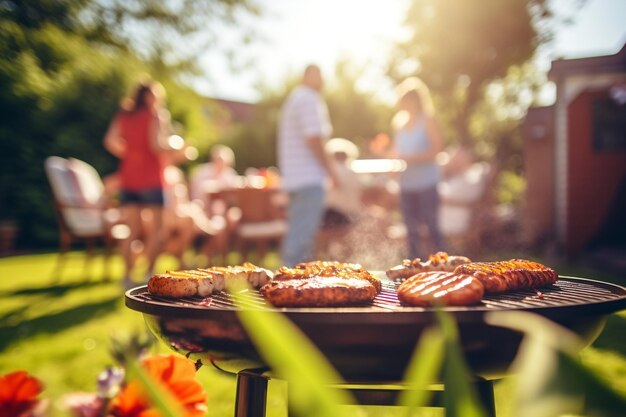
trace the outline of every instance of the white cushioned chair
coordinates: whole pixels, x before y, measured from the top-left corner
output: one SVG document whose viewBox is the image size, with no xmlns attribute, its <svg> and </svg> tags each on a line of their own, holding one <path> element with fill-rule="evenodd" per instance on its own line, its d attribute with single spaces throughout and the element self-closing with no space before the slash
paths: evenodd
<svg viewBox="0 0 626 417">
<path fill-rule="evenodd" d="M 101 177 L 93 167 L 83 161 L 73 158 L 67 159 L 56 156 L 49 156 L 45 162 L 45 171 L 51 187 L 54 200 L 54 205 L 59 225 L 59 249 L 60 253 L 57 262 L 56 272 L 60 273 L 64 257 L 74 242 L 85 242 L 87 255 L 86 262 L 92 257 L 95 244 L 99 241 L 104 242 L 105 256 L 105 270 L 108 265 L 108 260 L 113 244 L 110 224 L 115 221 L 115 211 L 107 209 L 103 183 Z"/>
</svg>

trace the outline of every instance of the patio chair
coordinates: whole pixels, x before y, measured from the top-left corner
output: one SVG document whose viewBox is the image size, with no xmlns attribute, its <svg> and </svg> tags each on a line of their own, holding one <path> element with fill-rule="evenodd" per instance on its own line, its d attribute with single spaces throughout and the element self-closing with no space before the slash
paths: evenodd
<svg viewBox="0 0 626 417">
<path fill-rule="evenodd" d="M 278 245 L 287 229 L 287 223 L 281 212 L 280 195 L 276 190 L 264 188 L 258 188 L 251 186 L 234 189 L 234 201 L 241 211 L 241 216 L 235 230 L 236 245 L 243 261 L 248 260 L 248 250 L 250 246 L 256 246 L 259 263 L 265 258 L 271 244 Z"/>
<path fill-rule="evenodd" d="M 54 275 L 58 277 L 65 262 L 65 256 L 75 242 L 83 242 L 86 246 L 85 266 L 93 256 L 96 243 L 101 240 L 104 244 L 105 266 L 105 275 L 108 279 L 108 261 L 114 241 L 111 234 L 110 219 L 115 214 L 107 211 L 103 182 L 96 170 L 90 165 L 80 160 L 72 158 L 67 159 L 56 156 L 49 156 L 45 162 L 45 171 L 53 193 L 54 205 L 59 225 L 59 253 Z"/>
</svg>

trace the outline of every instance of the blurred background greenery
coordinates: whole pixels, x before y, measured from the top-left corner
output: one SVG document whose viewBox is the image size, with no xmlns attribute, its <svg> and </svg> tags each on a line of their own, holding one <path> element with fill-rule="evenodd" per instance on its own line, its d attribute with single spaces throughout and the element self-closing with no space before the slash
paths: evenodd
<svg viewBox="0 0 626 417">
<path fill-rule="evenodd" d="M 32 250 L 53 247 L 57 234 L 50 192 L 43 170 L 43 161 L 48 155 L 71 156 L 89 162 L 104 176 L 116 170 L 116 160 L 102 149 L 102 136 L 122 97 L 144 73 L 162 82 L 168 91 L 168 104 L 178 132 L 201 151 L 199 161 L 206 160 L 211 144 L 223 142 L 236 150 L 238 170 L 275 165 L 275 124 L 280 103 L 298 78 L 285 79 L 281 87 L 259 86 L 261 96 L 250 119 L 222 130 L 218 118 L 219 104 L 193 90 L 190 80 L 201 75 L 198 57 L 201 50 L 222 49 L 233 56 L 260 37 L 257 23 L 265 18 L 262 7 L 253 0 L 179 1 L 32 0 L 24 1 L 7 0 L 0 4 L 0 193 L 0 222 L 16 224 L 19 230 L 17 248 Z M 408 37 L 394 46 L 386 64 L 389 84 L 418 73 L 432 88 L 448 144 L 462 143 L 471 146 L 480 158 L 496 161 L 505 173 L 500 182 L 500 200 L 509 203 L 519 202 L 522 189 L 519 123 L 527 107 L 537 101 L 537 95 L 547 78 L 531 60 L 540 46 L 548 42 L 564 17 L 557 14 L 552 0 L 476 0 L 463 2 L 430 0 L 410 2 L 404 24 Z M 354 88 L 363 68 L 348 59 L 336 63 L 334 82 L 325 90 L 337 137 L 347 137 L 362 146 L 378 132 L 388 132 L 393 104 L 368 90 Z M 220 28 L 237 27 L 237 39 L 222 40 Z"/>
</svg>

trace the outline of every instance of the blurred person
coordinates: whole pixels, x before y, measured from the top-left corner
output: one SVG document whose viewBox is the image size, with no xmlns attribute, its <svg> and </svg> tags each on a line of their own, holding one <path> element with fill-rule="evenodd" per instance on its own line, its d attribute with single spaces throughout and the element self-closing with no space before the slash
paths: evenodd
<svg viewBox="0 0 626 417">
<path fill-rule="evenodd" d="M 222 219 L 226 221 L 226 227 L 211 239 L 206 240 L 203 250 L 204 253 L 217 255 L 214 259 L 220 262 L 224 262 L 235 230 L 240 219 L 241 214 L 237 207 L 233 207 L 233 196 L 229 191 L 239 186 L 240 177 L 234 168 L 235 162 L 235 154 L 231 148 L 222 144 L 216 144 L 211 149 L 209 162 L 197 166 L 191 173 L 189 184 L 190 197 L 193 202 L 203 207 L 206 217 L 213 219 Z"/>
<path fill-rule="evenodd" d="M 372 157 L 383 157 L 387 156 L 389 147 L 391 143 L 391 139 L 389 137 L 387 133 L 381 132 L 374 136 L 371 140 L 368 145 L 368 149 Z"/>
<path fill-rule="evenodd" d="M 190 184 L 191 198 L 204 201 L 207 189 L 218 190 L 233 188 L 237 185 L 238 174 L 234 168 L 235 160 L 235 155 L 232 149 L 225 145 L 218 144 L 212 147 L 210 155 L 211 162 L 199 165 L 193 173 Z"/>
<path fill-rule="evenodd" d="M 104 139 L 104 146 L 112 154 L 120 159 L 118 174 L 120 191 L 119 196 L 122 221 L 129 227 L 129 235 L 121 241 L 121 250 L 125 265 L 124 283 L 127 287 L 133 285 L 132 276 L 135 260 L 133 245 L 142 236 L 144 249 L 148 262 L 146 277 L 153 273 L 155 263 L 161 249 L 165 181 L 164 176 L 164 152 L 170 148 L 166 141 L 169 125 L 169 114 L 164 106 L 165 91 L 161 84 L 154 81 L 141 82 L 136 88 L 133 97 L 125 100 L 109 126 Z"/>
<path fill-rule="evenodd" d="M 194 147 L 190 146 L 179 136 L 170 136 L 167 142 L 174 147 L 164 152 L 164 180 L 163 233 L 162 253 L 173 255 L 179 262 L 179 268 L 188 269 L 188 262 L 184 259 L 188 249 L 192 248 L 199 237 L 204 251 L 210 240 L 218 239 L 220 234 L 225 228 L 225 219 L 220 216 L 207 217 L 202 205 L 190 200 L 188 186 L 184 172 L 179 166 L 196 158 L 198 152 Z M 119 173 L 112 173 L 105 178 L 105 191 L 111 200 L 120 193 Z M 151 229 L 150 218 L 142 215 L 142 233 L 145 228 Z M 136 245 L 132 255 L 136 257 L 145 251 L 143 245 Z"/>
<path fill-rule="evenodd" d="M 359 151 L 356 145 L 347 139 L 339 138 L 333 138 L 328 141 L 325 146 L 325 150 L 333 158 L 332 162 L 335 167 L 338 182 L 335 187 L 328 190 L 326 195 L 324 216 L 323 221 L 323 227 L 330 227 L 345 226 L 357 221 L 363 209 L 361 201 L 361 183 L 357 174 L 351 170 L 350 163 L 359 156 Z"/>
<path fill-rule="evenodd" d="M 408 167 L 400 174 L 399 182 L 400 190 L 400 206 L 407 233 L 409 257 L 413 259 L 418 257 L 427 258 L 427 254 L 421 251 L 419 239 L 419 228 L 423 223 L 427 228 L 435 250 L 445 250 L 445 244 L 438 226 L 439 196 L 436 188 L 441 178 L 440 170 L 435 158 L 443 148 L 443 139 L 434 112 L 429 91 L 426 85 L 417 78 L 409 78 L 398 86 L 398 111 L 393 121 L 394 135 L 392 156 L 405 161 Z"/>
<path fill-rule="evenodd" d="M 280 183 L 280 176 L 279 172 L 277 168 L 272 166 L 267 167 L 263 167 L 256 169 L 255 167 L 255 172 L 249 174 L 253 177 L 260 177 L 263 188 L 276 189 Z M 249 168 L 245 170 L 248 172 Z"/>
<path fill-rule="evenodd" d="M 281 256 L 284 265 L 291 266 L 306 260 L 311 256 L 314 244 L 314 238 L 323 218 L 326 177 L 330 177 L 332 187 L 337 182 L 335 170 L 324 148 L 325 143 L 332 133 L 332 127 L 329 119 L 327 106 L 321 94 L 323 83 L 321 72 L 317 65 L 309 65 L 305 69 L 301 83 L 290 93 L 281 109 L 278 131 L 278 160 L 282 187 L 288 193 L 288 205 L 287 209 L 288 229 L 282 243 Z"/>
<path fill-rule="evenodd" d="M 163 251 L 176 257 L 179 263 L 179 268 L 188 270 L 189 266 L 185 259 L 186 252 L 193 247 L 196 239 L 203 239 L 202 246 L 208 246 L 208 240 L 217 239 L 226 226 L 226 220 L 221 216 L 209 217 L 199 203 L 190 199 L 189 190 L 184 172 L 177 165 L 182 160 L 174 158 L 165 169 L 166 195 L 163 217 L 164 241 Z"/>
</svg>

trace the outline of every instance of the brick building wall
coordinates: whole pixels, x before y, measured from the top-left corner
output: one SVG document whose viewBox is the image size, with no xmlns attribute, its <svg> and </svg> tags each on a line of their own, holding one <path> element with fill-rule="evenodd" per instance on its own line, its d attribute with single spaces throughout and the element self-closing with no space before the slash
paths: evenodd
<svg viewBox="0 0 626 417">
<path fill-rule="evenodd" d="M 570 254 L 578 253 L 593 239 L 603 223 L 614 199 L 621 183 L 626 176 L 626 149 L 599 149 L 594 145 L 593 116 L 593 106 L 595 102 L 610 100 L 608 89 L 604 89 L 597 91 L 584 91 L 568 105 L 568 150 L 567 161 L 568 165 L 567 198 L 568 213 L 566 251 Z"/>
</svg>

